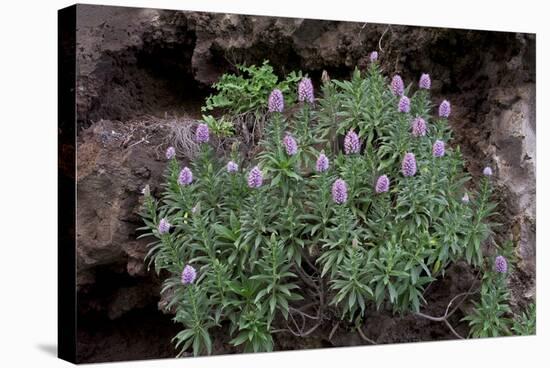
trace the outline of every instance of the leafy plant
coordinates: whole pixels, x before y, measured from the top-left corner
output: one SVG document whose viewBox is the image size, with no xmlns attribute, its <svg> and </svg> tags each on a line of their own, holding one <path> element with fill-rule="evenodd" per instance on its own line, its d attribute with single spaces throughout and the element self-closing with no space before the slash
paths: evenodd
<svg viewBox="0 0 550 368">
<path fill-rule="evenodd" d="M 287 262 L 283 249 L 282 243 L 272 234 L 268 244 L 264 249 L 264 257 L 256 262 L 260 269 L 268 271 L 251 277 L 252 280 L 258 280 L 263 288 L 256 296 L 255 303 L 259 303 L 261 309 L 266 310 L 269 312 L 268 326 L 269 327 L 275 315 L 276 310 L 280 310 L 285 319 L 288 319 L 289 307 L 289 302 L 304 299 L 299 295 L 292 291 L 299 288 L 296 284 L 290 282 L 291 279 L 296 278 L 296 275 L 290 272 L 291 264 Z"/>
<path fill-rule="evenodd" d="M 216 136 L 221 137 L 230 137 L 234 135 L 234 126 L 232 122 L 227 120 L 222 116 L 221 118 L 217 119 L 210 115 L 203 115 L 202 119 L 207 125 L 210 131 L 212 131 Z"/>
<path fill-rule="evenodd" d="M 169 274 L 163 288 L 176 321 L 184 327 L 175 339 L 183 354 L 192 349 L 195 355 L 212 353 L 211 330 L 228 325 L 229 343 L 245 351 L 271 351 L 274 347 L 273 333 L 287 333 L 300 337 L 308 336 L 332 316 L 338 316 L 359 330 L 370 310 L 383 309 L 401 314 L 418 313 L 426 303 L 426 286 L 439 278 L 452 263 L 463 261 L 486 272 L 480 300 L 466 319 L 470 324 L 472 336 L 492 336 L 510 333 L 508 294 L 502 275 L 487 269 L 483 249 L 492 243 L 493 218 L 496 206 L 492 203 L 491 176 L 487 173 L 476 190 L 465 170 L 460 148 L 449 146 L 452 136 L 445 110 L 433 119 L 430 113 L 433 107 L 427 89 L 402 88 L 410 97 L 408 109 L 401 108 L 401 101 L 375 61 L 365 72 L 355 71 L 350 81 L 324 80 L 320 96 L 315 101 L 309 80 L 303 80 L 296 94 L 294 88 L 302 73 L 293 73 L 280 82 L 268 62 L 259 66 L 239 67 L 240 75 L 225 74 L 215 86 L 217 93 L 207 99 L 204 111 L 221 109 L 229 116 L 237 114 L 264 114 L 266 122 L 254 157 L 241 157 L 234 145 L 229 158 L 216 156 L 208 141 L 208 134 L 203 134 L 198 156 L 184 169 L 173 155 L 169 153 L 162 195 L 157 200 L 146 190 L 143 208 L 144 236 L 152 238 L 147 259 L 157 272 Z M 288 106 L 300 97 L 295 109 L 267 113 L 267 100 L 273 88 L 281 89 Z M 203 119 L 212 133 L 219 136 L 232 134 L 231 118 L 205 115 Z"/>
<path fill-rule="evenodd" d="M 261 66 L 250 65 L 252 66 L 237 65 L 238 74 L 223 74 L 219 81 L 212 86 L 217 92 L 206 99 L 205 106 L 201 107 L 203 112 L 219 109 L 228 111 L 230 115 L 234 115 L 261 110 L 265 110 L 266 102 L 269 95 L 273 89 L 278 88 L 287 96 L 285 100 L 289 103 L 294 102 L 296 96 L 294 91 L 295 83 L 302 78 L 301 73 L 291 72 L 282 82 L 274 73 L 273 68 L 266 59 Z"/>
<path fill-rule="evenodd" d="M 365 263 L 369 262 L 363 258 L 373 256 L 357 245 L 346 248 L 346 256 L 342 263 L 342 267 L 338 268 L 337 274 L 333 280 L 331 288 L 336 291 L 336 293 L 331 303 L 335 305 L 339 304 L 343 305 L 343 315 L 349 314 L 351 321 L 358 315 L 363 316 L 365 311 L 367 301 L 373 297 L 373 292 L 369 285 L 371 282 L 369 270 L 362 267 Z"/>
<path fill-rule="evenodd" d="M 525 311 L 515 317 L 513 321 L 512 329 L 515 334 L 524 336 L 528 335 L 532 335 L 536 334 L 536 304 L 532 303 L 528 305 Z"/>
<path fill-rule="evenodd" d="M 209 304 L 207 300 L 204 291 L 196 287 L 190 287 L 181 299 L 178 299 L 182 305 L 178 309 L 173 321 L 183 323 L 186 328 L 177 334 L 174 338 L 176 342 L 176 348 L 181 347 L 181 353 L 185 352 L 191 346 L 195 356 L 199 355 L 203 351 L 209 354 L 212 354 L 212 342 L 209 334 L 208 329 L 214 326 L 214 321 L 205 308 Z"/>
<path fill-rule="evenodd" d="M 476 337 L 493 337 L 510 335 L 511 321 L 509 317 L 511 310 L 508 304 L 509 294 L 506 283 L 505 275 L 493 272 L 488 272 L 484 276 L 480 293 L 482 299 L 478 302 L 475 301 L 473 311 L 462 319 L 469 322 L 471 336 Z"/>
</svg>

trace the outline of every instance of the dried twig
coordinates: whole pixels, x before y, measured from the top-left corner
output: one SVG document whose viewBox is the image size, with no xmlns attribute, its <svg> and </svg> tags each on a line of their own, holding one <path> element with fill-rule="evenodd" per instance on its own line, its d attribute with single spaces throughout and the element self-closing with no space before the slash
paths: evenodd
<svg viewBox="0 0 550 368">
<path fill-rule="evenodd" d="M 289 307 L 289 310 L 297 313 L 303 316 L 304 317 L 311 319 L 317 320 L 321 317 L 319 315 L 317 316 L 312 316 L 308 314 L 303 312 L 298 309 L 291 307 Z"/>
<path fill-rule="evenodd" d="M 133 143 L 126 148 L 130 148 L 144 142 L 147 142 L 147 138 L 148 136 L 144 137 L 143 137 L 138 141 Z"/>
<path fill-rule="evenodd" d="M 316 274 L 318 274 L 320 273 L 318 269 L 309 259 L 307 255 L 304 251 L 302 247 L 300 250 L 300 251 L 302 255 L 302 259 L 304 259 L 308 265 Z"/>
<path fill-rule="evenodd" d="M 286 322 L 286 328 L 273 330 L 272 333 L 288 332 L 297 337 L 304 337 L 308 336 L 318 329 L 323 323 L 324 296 L 323 287 L 323 280 L 319 277 L 319 285 L 317 285 L 308 277 L 304 278 L 304 282 L 311 282 L 313 288 L 317 290 L 317 294 L 319 298 L 319 307 L 317 310 L 316 316 L 306 313 L 302 310 L 308 308 L 318 303 L 310 303 L 300 308 L 289 307 L 289 318 Z M 305 332 L 306 319 L 314 320 L 318 321 Z M 296 314 L 300 316 L 302 320 L 302 324 L 300 328 L 293 314 Z M 290 326 L 289 321 L 294 325 L 294 328 Z M 303 276 L 306 277 L 305 273 Z"/>
<path fill-rule="evenodd" d="M 292 314 L 293 313 L 289 313 L 289 316 L 294 325 L 296 329 L 296 330 L 300 331 L 300 328 L 299 328 L 297 323 Z M 287 326 L 290 330 L 290 326 L 288 326 L 288 320 L 287 322 Z M 299 335 L 299 332 L 298 333 Z"/>
<path fill-rule="evenodd" d="M 304 272 L 300 267 L 294 267 L 294 268 L 298 274 L 301 280 L 309 286 L 317 290 L 319 290 L 319 288 L 311 278 L 311 277 Z"/>
<path fill-rule="evenodd" d="M 436 317 L 419 312 L 416 312 L 415 315 L 432 321 L 439 322 L 444 322 L 449 329 L 456 337 L 460 339 L 465 339 L 461 335 L 457 333 L 448 320 L 458 309 L 466 299 L 470 295 L 476 294 L 479 290 L 473 291 L 472 290 L 476 283 L 473 283 L 469 290 L 465 292 L 458 294 L 451 299 L 448 304 L 446 308 L 445 312 L 443 316 Z M 455 306 L 450 312 L 449 310 L 456 299 L 463 297 Z"/>
<path fill-rule="evenodd" d="M 361 34 L 363 30 L 367 25 L 369 23 L 364 23 L 361 27 L 359 31 L 357 37 L 359 38 L 359 42 L 362 46 L 363 44 L 363 43 L 361 39 Z"/>
<path fill-rule="evenodd" d="M 320 319 L 314 326 L 304 333 L 303 332 L 302 337 L 308 336 L 309 335 L 315 331 L 322 323 L 322 322 Z"/>
<path fill-rule="evenodd" d="M 455 330 L 451 325 L 448 320 L 446 320 L 444 321 L 447 326 L 450 330 L 457 338 L 462 339 L 466 339 L 463 337 L 455 331 Z"/>
<path fill-rule="evenodd" d="M 372 344 L 376 345 L 376 342 L 373 340 L 367 337 L 364 333 L 361 327 L 362 326 L 357 326 L 357 330 L 361 338 L 366 341 Z"/>
<path fill-rule="evenodd" d="M 309 308 L 313 306 L 318 305 L 318 303 L 316 302 L 310 302 L 310 303 L 303 305 L 300 307 L 295 309 L 297 309 L 301 311 L 307 310 Z"/>
<path fill-rule="evenodd" d="M 329 342 L 331 339 L 332 341 L 332 338 L 334 334 L 337 330 L 339 326 L 340 322 L 338 321 L 333 327 L 328 337 Z"/>
<path fill-rule="evenodd" d="M 391 25 L 388 25 L 384 31 L 379 39 L 378 44 L 379 49 L 382 53 L 384 51 L 382 47 L 382 45 L 381 43 L 383 38 L 387 32 L 391 27 Z"/>
</svg>

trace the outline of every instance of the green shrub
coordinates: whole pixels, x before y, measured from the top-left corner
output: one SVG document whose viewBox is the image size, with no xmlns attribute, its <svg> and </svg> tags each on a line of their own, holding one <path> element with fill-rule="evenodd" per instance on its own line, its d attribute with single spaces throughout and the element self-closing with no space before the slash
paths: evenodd
<svg viewBox="0 0 550 368">
<path fill-rule="evenodd" d="M 470 335 L 474 337 L 493 337 L 510 335 L 510 325 L 511 321 L 509 317 L 511 310 L 508 304 L 509 294 L 506 282 L 506 275 L 495 272 L 487 272 L 483 277 L 480 295 L 480 301 L 474 303 L 473 311 L 462 319 L 469 322 L 470 330 Z"/>
<path fill-rule="evenodd" d="M 291 72 L 282 82 L 274 73 L 273 68 L 266 59 L 260 67 L 253 65 L 249 66 L 241 65 L 236 65 L 240 74 L 223 74 L 219 81 L 213 85 L 216 94 L 211 95 L 207 98 L 202 110 L 204 112 L 220 109 L 232 116 L 239 114 L 261 111 L 265 111 L 267 98 L 273 89 L 278 88 L 286 95 L 286 99 L 288 103 L 292 103 L 295 99 L 296 95 L 294 89 L 296 83 L 302 78 L 301 73 Z"/>
<path fill-rule="evenodd" d="M 211 115 L 203 115 L 202 120 L 208 127 L 211 132 L 215 135 L 222 138 L 226 137 L 230 137 L 234 135 L 234 126 L 232 122 L 227 120 L 222 116 L 221 118 L 217 119 Z"/>
<path fill-rule="evenodd" d="M 532 335 L 536 334 L 536 303 L 531 303 L 523 312 L 515 317 L 513 321 L 512 329 L 515 334 L 524 336 L 528 335 Z"/>
<path fill-rule="evenodd" d="M 303 103 L 292 113 L 269 113 L 259 154 L 249 160 L 232 153 L 230 167 L 226 158 L 216 157 L 208 143 L 201 144 L 201 152 L 192 165 L 193 179 L 189 182 L 189 171 L 183 172 L 176 158 L 170 158 L 166 171 L 164 192 L 158 201 L 146 192 L 143 216 L 146 235 L 154 238 L 147 258 L 157 272 L 166 271 L 170 274 L 163 289 L 176 311 L 175 321 L 182 324 L 184 329 L 176 338 L 182 349 L 192 348 L 195 355 L 211 352 L 211 329 L 229 325 L 229 343 L 246 351 L 268 351 L 273 349 L 273 333 L 284 333 L 305 337 L 312 333 L 332 315 L 340 316 L 351 328 L 360 326 L 367 313 L 377 308 L 400 313 L 418 312 L 426 302 L 423 296 L 427 285 L 442 275 L 450 264 L 463 260 L 475 267 L 485 267 L 482 246 L 491 240 L 493 205 L 491 201 L 491 176 L 483 176 L 478 191 L 470 190 L 465 197 L 465 183 L 469 180 L 459 148 L 448 146 L 452 136 L 446 116 L 431 117 L 432 105 L 427 90 L 405 91 L 410 97 L 410 112 L 398 112 L 400 97 L 394 94 L 376 62 L 364 74 L 356 70 L 350 81 L 331 81 L 323 84 L 320 96 L 313 104 Z M 301 74 L 294 74 L 279 84 L 267 62 L 260 67 L 241 68 L 249 77 L 225 75 L 216 86 L 220 93 L 208 99 L 205 109 L 224 108 L 235 114 L 265 108 L 270 90 L 278 86 L 290 100 L 295 100 L 293 86 Z M 487 288 L 482 292 L 481 311 L 496 307 L 505 314 L 505 290 Z M 192 265 L 199 276 L 189 284 L 180 280 L 185 265 Z M 416 118 L 425 119 L 427 133 L 411 135 L 411 122 Z M 474 336 L 495 334 L 492 329 L 479 328 L 473 321 Z M 412 170 L 408 153 L 414 153 L 416 170 Z M 448 144 L 442 151 L 441 143 L 434 147 L 436 139 Z M 331 163 L 321 162 L 321 153 L 325 154 Z M 381 178 L 384 174 L 389 178 L 389 186 Z"/>
</svg>

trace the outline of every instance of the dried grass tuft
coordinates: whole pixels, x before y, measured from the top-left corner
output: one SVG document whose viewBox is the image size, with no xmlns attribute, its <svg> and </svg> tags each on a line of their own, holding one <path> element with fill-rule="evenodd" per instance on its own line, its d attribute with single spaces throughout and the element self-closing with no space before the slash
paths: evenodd
<svg viewBox="0 0 550 368">
<path fill-rule="evenodd" d="M 166 122 L 169 130 L 166 147 L 170 145 L 174 146 L 178 154 L 190 159 L 194 158 L 198 152 L 199 146 L 194 140 L 194 127 L 197 123 L 197 120 L 186 118 L 175 118 Z"/>
</svg>

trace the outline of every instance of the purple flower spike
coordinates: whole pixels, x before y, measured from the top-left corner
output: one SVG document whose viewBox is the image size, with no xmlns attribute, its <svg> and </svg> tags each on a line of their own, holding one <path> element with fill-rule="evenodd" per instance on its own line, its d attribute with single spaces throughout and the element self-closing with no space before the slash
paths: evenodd
<svg viewBox="0 0 550 368">
<path fill-rule="evenodd" d="M 369 58 L 371 63 L 372 62 L 376 62 L 378 59 L 378 52 L 376 51 L 372 51 L 374 52 L 371 52 Z"/>
<path fill-rule="evenodd" d="M 470 200 L 469 197 L 468 193 L 465 193 L 461 200 L 463 204 L 468 204 Z"/>
<path fill-rule="evenodd" d="M 387 175 L 381 175 L 377 180 L 377 182 L 375 188 L 376 193 L 381 193 L 388 192 L 390 184 L 390 181 Z"/>
<path fill-rule="evenodd" d="M 316 164 L 316 171 L 319 173 L 325 172 L 328 170 L 329 166 L 329 161 L 327 156 L 323 153 L 321 153 L 318 158 Z"/>
<path fill-rule="evenodd" d="M 171 225 L 166 218 L 162 218 L 159 223 L 158 227 L 158 231 L 161 235 L 163 234 L 167 234 L 169 231 L 171 227 Z"/>
<path fill-rule="evenodd" d="M 249 188 L 258 188 L 262 186 L 263 180 L 263 176 L 261 170 L 257 167 L 259 166 L 255 166 L 250 172 L 248 178 L 248 184 Z"/>
<path fill-rule="evenodd" d="M 192 183 L 193 179 L 193 175 L 191 171 L 188 167 L 184 167 L 180 172 L 178 179 L 178 184 L 183 185 L 181 186 L 186 186 Z"/>
<path fill-rule="evenodd" d="M 175 157 L 176 153 L 175 148 L 171 146 L 166 150 L 166 158 L 169 160 L 173 159 Z"/>
<path fill-rule="evenodd" d="M 344 141 L 344 150 L 347 155 L 358 153 L 359 153 L 360 149 L 360 143 L 358 135 L 352 130 L 350 130 L 346 135 Z"/>
<path fill-rule="evenodd" d="M 408 97 L 404 96 L 402 96 L 398 104 L 398 111 L 404 113 L 408 113 L 410 110 L 410 101 Z"/>
<path fill-rule="evenodd" d="M 414 137 L 418 137 L 425 136 L 426 134 L 427 128 L 425 120 L 420 117 L 416 117 L 413 121 L 411 125 L 412 129 L 412 134 Z"/>
<path fill-rule="evenodd" d="M 444 142 L 440 140 L 436 140 L 434 144 L 433 143 L 432 153 L 434 157 L 443 157 L 445 154 L 445 144 Z"/>
<path fill-rule="evenodd" d="M 500 255 L 495 258 L 494 268 L 496 272 L 501 273 L 506 273 L 508 269 L 508 265 L 507 261 L 505 257 L 501 255 Z"/>
<path fill-rule="evenodd" d="M 209 141 L 209 129 L 207 125 L 208 124 L 200 123 L 196 129 L 195 140 L 198 143 L 205 143 Z"/>
<path fill-rule="evenodd" d="M 237 172 L 239 167 L 238 164 L 233 161 L 229 161 L 227 165 L 227 172 L 229 173 L 233 173 Z"/>
<path fill-rule="evenodd" d="M 421 75 L 419 82 L 419 88 L 429 90 L 431 87 L 431 80 L 429 74 L 425 74 L 425 73 Z"/>
<path fill-rule="evenodd" d="M 450 116 L 451 110 L 451 105 L 449 101 L 445 100 L 440 104 L 439 109 L 439 116 L 444 118 L 448 118 Z"/>
<path fill-rule="evenodd" d="M 197 275 L 194 267 L 190 265 L 186 265 L 183 270 L 181 277 L 182 284 L 187 285 L 192 284 L 195 280 Z"/>
<path fill-rule="evenodd" d="M 410 177 L 415 175 L 417 170 L 415 155 L 414 154 L 409 152 L 410 153 L 406 153 L 404 158 L 402 162 L 402 172 L 405 177 Z"/>
<path fill-rule="evenodd" d="M 492 169 L 489 167 L 485 167 L 483 171 L 483 175 L 487 176 L 488 177 L 493 175 Z"/>
<path fill-rule="evenodd" d="M 290 156 L 293 156 L 297 154 L 298 148 L 296 140 L 289 134 L 287 134 L 283 139 L 283 144 L 285 148 L 286 153 Z"/>
<path fill-rule="evenodd" d="M 348 194 L 347 193 L 347 185 L 345 181 L 341 179 L 337 179 L 333 184 L 332 189 L 332 197 L 333 201 L 337 204 L 342 204 L 346 202 Z"/>
<path fill-rule="evenodd" d="M 402 79 L 400 75 L 396 74 L 392 79 L 391 84 L 391 89 L 394 95 L 399 96 L 403 95 L 404 91 L 404 84 Z"/>
<path fill-rule="evenodd" d="M 298 87 L 298 100 L 301 102 L 313 103 L 314 101 L 314 92 L 312 83 L 310 78 L 304 78 L 299 82 Z"/>
<path fill-rule="evenodd" d="M 284 100 L 282 92 L 278 89 L 274 89 L 271 93 L 268 100 L 268 111 L 271 112 L 283 112 L 284 108 Z"/>
</svg>

